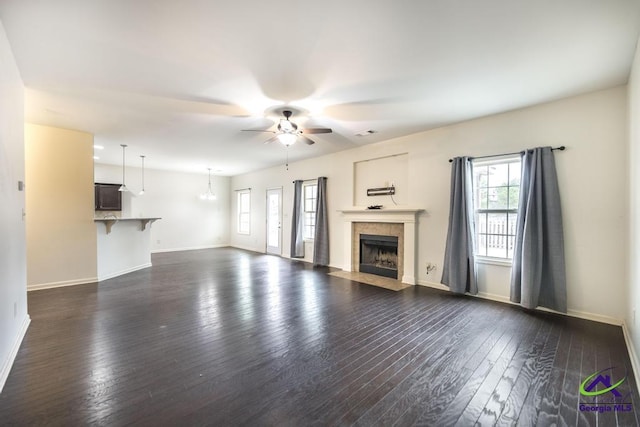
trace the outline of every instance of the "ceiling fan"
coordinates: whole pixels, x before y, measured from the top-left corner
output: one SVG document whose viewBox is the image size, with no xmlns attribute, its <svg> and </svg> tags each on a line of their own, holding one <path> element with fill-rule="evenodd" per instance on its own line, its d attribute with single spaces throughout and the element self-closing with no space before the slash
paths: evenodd
<svg viewBox="0 0 640 427">
<path fill-rule="evenodd" d="M 280 119 L 276 130 L 263 130 L 247 129 L 243 131 L 266 132 L 275 134 L 276 135 L 264 142 L 267 144 L 276 141 L 281 142 L 284 146 L 289 146 L 295 143 L 299 139 L 309 145 L 316 143 L 304 135 L 307 134 L 315 134 L 332 133 L 332 129 L 328 128 L 316 128 L 298 129 L 298 125 L 288 119 L 292 116 L 292 110 L 284 110 L 282 113 L 285 119 Z"/>
</svg>

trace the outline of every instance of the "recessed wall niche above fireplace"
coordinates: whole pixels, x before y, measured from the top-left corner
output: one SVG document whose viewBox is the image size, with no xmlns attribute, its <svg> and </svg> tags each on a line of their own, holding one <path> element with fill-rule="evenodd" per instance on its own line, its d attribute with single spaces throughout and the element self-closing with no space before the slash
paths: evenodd
<svg viewBox="0 0 640 427">
<path fill-rule="evenodd" d="M 374 274 L 395 279 L 398 278 L 398 236 L 391 236 L 364 234 L 360 234 L 360 250 L 359 271 L 361 272 Z"/>
</svg>

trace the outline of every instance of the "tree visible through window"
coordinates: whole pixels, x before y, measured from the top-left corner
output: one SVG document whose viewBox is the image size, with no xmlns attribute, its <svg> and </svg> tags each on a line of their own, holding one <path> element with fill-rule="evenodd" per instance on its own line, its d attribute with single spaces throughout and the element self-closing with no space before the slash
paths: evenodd
<svg viewBox="0 0 640 427">
<path fill-rule="evenodd" d="M 515 239 L 515 232 L 521 173 L 521 162 L 519 158 L 512 158 L 491 161 L 473 160 L 475 225 L 476 235 L 476 255 L 507 259 L 512 259 Z"/>
<path fill-rule="evenodd" d="M 304 218 L 304 224 L 303 239 L 314 239 L 315 233 L 316 213 L 317 191 L 317 184 L 305 184 L 303 187 L 303 196 Z"/>
</svg>

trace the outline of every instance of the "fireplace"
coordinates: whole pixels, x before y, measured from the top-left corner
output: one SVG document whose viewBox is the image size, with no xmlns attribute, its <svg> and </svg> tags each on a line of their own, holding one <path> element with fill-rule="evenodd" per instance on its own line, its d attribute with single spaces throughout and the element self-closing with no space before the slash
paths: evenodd
<svg viewBox="0 0 640 427">
<path fill-rule="evenodd" d="M 369 273 L 391 278 L 398 279 L 398 237 L 381 235 L 360 234 L 360 250 L 359 271 L 365 273 Z"/>
<path fill-rule="evenodd" d="M 344 236 L 348 236 L 344 240 L 344 261 L 342 269 L 349 272 L 360 272 L 360 235 L 365 234 L 397 237 L 397 279 L 404 283 L 412 285 L 416 284 L 416 250 L 417 224 L 418 214 L 423 210 L 410 208 L 393 208 L 376 210 L 372 209 L 353 208 L 340 211 L 344 218 Z"/>
</svg>

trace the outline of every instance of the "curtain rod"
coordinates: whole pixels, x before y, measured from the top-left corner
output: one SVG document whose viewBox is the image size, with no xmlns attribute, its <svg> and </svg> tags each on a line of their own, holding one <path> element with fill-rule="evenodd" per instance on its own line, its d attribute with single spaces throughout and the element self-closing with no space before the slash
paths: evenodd
<svg viewBox="0 0 640 427">
<path fill-rule="evenodd" d="M 520 154 L 521 154 L 528 150 L 521 150 L 523 151 L 508 153 L 482 156 L 472 157 L 469 158 L 470 160 L 487 158 L 498 157 Z M 567 148 L 564 146 L 560 146 L 558 147 L 554 147 L 553 146 L 552 151 L 558 150 L 563 151 Z M 450 164 L 453 160 L 454 159 L 449 159 Z"/>
<path fill-rule="evenodd" d="M 319 179 L 317 178 L 311 178 L 313 179 L 309 179 L 299 180 L 302 181 L 313 181 Z M 323 176 L 320 176 L 322 177 L 318 177 L 321 178 L 327 178 Z M 294 183 L 297 181 L 295 180 L 293 181 L 291 182 Z"/>
<path fill-rule="evenodd" d="M 234 191 L 238 192 L 239 191 L 251 190 L 251 187 L 249 187 L 247 188 L 235 189 Z"/>
</svg>

